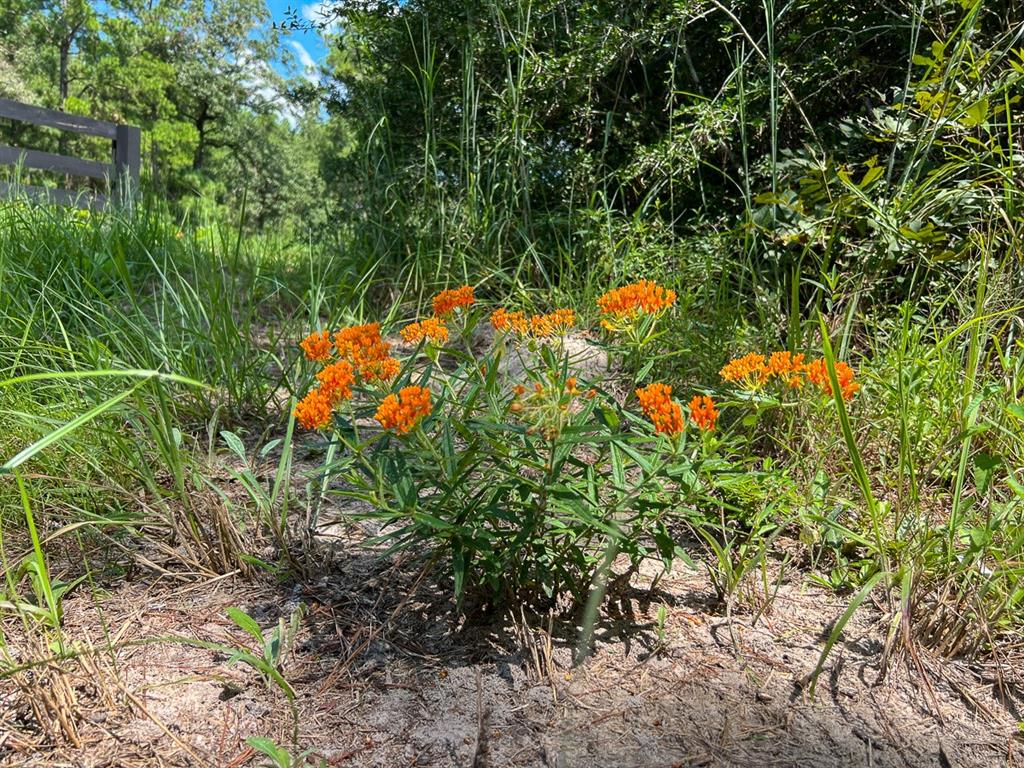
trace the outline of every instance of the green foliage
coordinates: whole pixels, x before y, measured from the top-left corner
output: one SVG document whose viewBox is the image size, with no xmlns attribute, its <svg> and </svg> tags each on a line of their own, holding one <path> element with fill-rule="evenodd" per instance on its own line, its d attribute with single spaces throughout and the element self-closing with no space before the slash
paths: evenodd
<svg viewBox="0 0 1024 768">
<path fill-rule="evenodd" d="M 309 281 L 316 281 L 315 291 L 335 290 L 338 284 L 321 278 L 327 267 L 310 256 L 290 262 L 273 241 L 243 241 L 238 231 L 212 224 L 199 230 L 179 229 L 166 213 L 153 209 L 92 214 L 14 202 L 0 206 L 0 360 L 0 519 L 10 534 L 26 530 L 14 512 L 22 507 L 10 470 L 22 470 L 35 501 L 58 526 L 57 540 L 83 525 L 102 536 L 137 534 L 140 520 L 172 534 L 181 555 L 197 565 L 221 572 L 262 565 L 247 552 L 248 541 L 268 533 L 283 538 L 290 445 L 283 451 L 276 490 L 250 484 L 256 495 L 244 499 L 225 492 L 221 471 L 211 472 L 212 447 L 220 430 L 265 430 L 279 423 L 288 402 L 278 402 L 276 393 L 291 387 L 294 365 L 280 358 L 274 339 L 309 320 Z"/>
<path fill-rule="evenodd" d="M 832 223 L 848 232 L 855 212 L 870 207 L 887 219 L 868 265 L 877 274 L 891 272 L 894 252 L 921 245 L 935 226 L 951 237 L 943 217 L 973 194 L 964 177 L 1013 167 L 1007 128 L 1015 94 L 1012 45 L 1021 9 L 1005 2 L 928 4 L 922 15 L 873 3 L 678 3 L 656 0 L 635 4 L 482 1 L 474 3 L 336 4 L 341 29 L 331 63 L 337 87 L 330 107 L 332 130 L 355 143 L 325 157 L 326 175 L 360 251 L 385 255 L 420 280 L 468 271 L 501 281 L 503 275 L 548 288 L 588 279 L 593 265 L 616 272 L 639 256 L 652 229 L 674 236 L 730 227 L 755 272 L 784 294 L 790 268 L 810 239 L 826 269 L 855 241 L 827 237 Z M 814 196 L 814 177 L 827 215 L 789 211 L 801 175 L 800 196 Z M 946 103 L 947 115 L 933 115 L 911 105 L 917 93 L 926 104 Z M 604 254 L 626 257 L 626 263 L 605 262 Z M 889 159 L 870 160 L 890 149 Z"/>
<path fill-rule="evenodd" d="M 630 409 L 631 395 L 618 400 L 581 372 L 593 367 L 597 346 L 572 351 L 561 328 L 545 329 L 544 317 L 510 319 L 503 308 L 491 316 L 498 336 L 481 350 L 473 340 L 480 313 L 471 309 L 452 319 L 460 333 L 458 340 L 436 336 L 419 343 L 392 384 L 363 380 L 355 395 L 341 394 L 314 426 L 330 427 L 333 440 L 322 474 L 335 480 L 336 493 L 360 502 L 358 515 L 381 525 L 373 543 L 386 543 L 391 552 L 408 550 L 449 562 L 457 597 L 469 593 L 492 605 L 566 597 L 581 606 L 603 592 L 611 561 L 623 556 L 633 573 L 646 558 L 660 559 L 667 568 L 683 552 L 678 531 L 689 529 L 713 558 L 709 571 L 720 598 L 730 610 L 739 587 L 758 568 L 767 583 L 766 559 L 773 539 L 784 529 L 791 484 L 772 470 L 772 463 L 752 454 L 745 433 L 757 420 L 744 418 L 735 433 L 716 432 L 717 413 L 697 413 L 704 404 L 695 397 L 685 421 L 681 407 L 659 383 L 638 394 L 644 417 Z M 605 322 L 609 337 L 605 347 L 617 357 L 634 358 L 655 336 L 653 319 L 665 317 L 664 308 L 630 321 Z M 765 396 L 734 392 L 730 405 L 764 408 L 785 406 Z M 814 407 L 828 383 L 821 379 L 788 407 Z M 429 401 L 394 420 L 389 414 L 429 393 Z M 350 363 L 339 345 L 339 366 Z M 781 377 L 803 377 L 802 368 Z M 322 387 L 307 397 L 312 401 L 323 394 Z M 848 380 L 840 391 L 851 397 Z"/>
<path fill-rule="evenodd" d="M 246 743 L 255 750 L 267 757 L 270 762 L 262 764 L 271 768 L 304 768 L 308 766 L 327 766 L 326 760 L 321 759 L 315 763 L 315 750 L 306 750 L 295 756 L 287 749 L 278 745 L 274 740 L 266 737 L 253 736 L 246 739 Z"/>
<path fill-rule="evenodd" d="M 276 229 L 295 227 L 299 236 L 323 227 L 327 221 L 316 167 L 321 140 L 316 107 L 289 95 L 295 84 L 277 73 L 269 62 L 281 56 L 279 35 L 271 27 L 265 0 L 229 0 L 212 5 L 184 0 L 158 3 L 56 3 L 9 0 L 0 3 L 0 18 L 12 18 L 10 31 L 0 36 L 0 96 L 142 127 L 143 184 L 164 199 L 184 202 L 198 194 L 230 209 L 243 197 L 247 199 L 248 227 L 258 231 L 271 224 Z M 16 124 L 0 128 L 6 144 L 106 159 L 109 142 Z M 25 180 L 49 179 L 47 174 L 35 173 Z"/>
<path fill-rule="evenodd" d="M 290 700 L 294 699 L 294 691 L 284 678 L 281 673 L 287 654 L 291 651 L 305 609 L 301 604 L 292 614 L 287 622 L 281 617 L 273 629 L 265 633 L 254 619 L 239 608 L 232 607 L 227 610 L 228 617 L 241 629 L 250 635 L 259 645 L 260 655 L 256 656 L 243 648 L 232 650 L 228 660 L 229 665 L 241 660 L 264 675 L 268 683 L 273 681 Z"/>
<path fill-rule="evenodd" d="M 752 609 L 759 618 L 796 561 L 815 583 L 849 596 L 808 679 L 812 688 L 854 614 L 870 597 L 889 610 L 886 657 L 911 642 L 950 656 L 992 656 L 1024 626 L 1024 361 L 1020 216 L 1021 4 L 993 1 L 896 6 L 827 2 L 477 2 L 344 3 L 332 58 L 333 90 L 323 122 L 313 93 L 296 94 L 305 112 L 293 128 L 246 79 L 243 48 L 264 60 L 274 46 L 261 3 L 191 4 L 56 5 L 0 1 L 0 88 L 4 94 L 141 124 L 160 150 L 153 187 L 179 200 L 180 220 L 152 208 L 94 216 L 16 204 L 0 207 L 0 459 L 19 476 L 0 476 L 0 523 L 24 538 L 29 556 L 10 567 L 4 608 L 59 625 L 61 597 L 77 580 L 50 578 L 37 513 L 109 533 L 161 521 L 190 560 L 224 571 L 259 565 L 241 529 L 271 531 L 289 567 L 297 505 L 289 502 L 294 421 L 282 424 L 308 374 L 290 347 L 301 332 L 389 308 L 388 323 L 420 306 L 435 284 L 463 281 L 527 307 L 563 302 L 594 320 L 596 295 L 639 274 L 660 278 L 678 293 L 677 309 L 622 336 L 573 340 L 613 355 L 619 381 L 602 381 L 566 342 L 506 338 L 481 346 L 475 313 L 451 342 L 410 352 L 394 385 L 366 384 L 335 419 L 321 470 L 309 478 L 306 532 L 313 532 L 324 493 L 342 494 L 381 529 L 375 542 L 445 564 L 457 595 L 499 602 L 569 599 L 595 620 L 614 564 L 679 558 L 701 569 L 728 616 Z M 659 437 L 633 405 L 633 386 L 654 379 L 716 396 L 724 413 L 715 432 Z M 820 388 L 785 390 L 721 385 L 717 373 L 731 355 L 774 349 L 823 351 Z M 280 654 L 294 625 L 264 631 L 241 611 L 230 615 L 257 645 L 226 651 L 284 690 Z M 432 412 L 402 435 L 375 427 L 380 400 L 412 384 L 432 387 Z M 243 496 L 227 494 L 206 464 L 224 446 Z M 854 362 L 863 390 L 853 399 L 840 396 L 841 360 Z M 265 738 L 250 744 L 280 766 L 304 761 Z M 60 95 L 60 44 L 74 27 L 67 93 Z M 287 247 L 300 227 L 322 238 L 309 252 Z M 53 136 L 28 130 L 12 138 L 57 149 Z M 232 225 L 210 224 L 226 206 Z M 72 136 L 69 148 L 100 151 Z"/>
</svg>

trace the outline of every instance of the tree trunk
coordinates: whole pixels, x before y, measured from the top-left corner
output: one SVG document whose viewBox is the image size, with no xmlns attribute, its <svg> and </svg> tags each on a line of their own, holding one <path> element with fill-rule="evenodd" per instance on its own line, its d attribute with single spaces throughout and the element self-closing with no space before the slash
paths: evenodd
<svg viewBox="0 0 1024 768">
<path fill-rule="evenodd" d="M 193 171 L 200 171 L 205 161 L 206 139 L 206 132 L 205 128 L 208 118 L 208 106 L 205 102 L 201 108 L 195 122 L 198 135 L 198 141 L 193 162 Z"/>
<path fill-rule="evenodd" d="M 58 110 L 64 111 L 69 92 L 69 78 L 68 73 L 72 36 L 68 34 L 59 41 L 59 101 Z M 58 150 L 60 154 L 67 154 L 67 132 L 61 131 L 58 140 Z"/>
</svg>

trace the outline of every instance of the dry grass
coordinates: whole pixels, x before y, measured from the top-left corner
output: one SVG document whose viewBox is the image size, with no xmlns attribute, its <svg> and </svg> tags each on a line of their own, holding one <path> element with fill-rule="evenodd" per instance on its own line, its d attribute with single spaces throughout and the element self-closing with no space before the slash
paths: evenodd
<svg viewBox="0 0 1024 768">
<path fill-rule="evenodd" d="M 7 675 L 0 685 L 4 706 L 0 765 L 244 766 L 261 764 L 245 739 L 258 734 L 291 745 L 292 711 L 285 697 L 246 665 L 229 665 L 226 653 L 168 639 L 172 635 L 208 644 L 253 649 L 252 639 L 224 616 L 227 607 L 240 606 L 267 628 L 302 602 L 308 611 L 283 673 L 297 692 L 298 736 L 292 755 L 309 748 L 332 765 L 529 766 L 768 765 L 990 766 L 1024 761 L 1024 745 L 1015 736 L 1021 681 L 925 653 L 927 684 L 917 666 L 897 657 L 885 674 L 878 664 L 886 627 L 883 613 L 868 607 L 849 625 L 812 702 L 801 685 L 820 652 L 821 638 L 844 607 L 834 596 L 786 578 L 771 607 L 753 623 L 754 613 L 742 609 L 727 627 L 703 576 L 679 567 L 656 583 L 646 569 L 608 600 L 594 635 L 594 653 L 581 665 L 574 665 L 579 631 L 573 613 L 457 619 L 448 585 L 415 568 L 358 548 L 359 531 L 353 530 L 313 580 L 284 584 L 232 576 L 111 584 L 107 593 L 75 594 L 65 602 L 64 636 L 79 638 L 73 652 L 54 660 L 43 633 L 27 634 L 14 625 L 3 627 L 14 656 L 34 660 L 38 673 Z M 1020 649 L 1003 660 L 1006 669 L 1020 669 Z"/>
</svg>

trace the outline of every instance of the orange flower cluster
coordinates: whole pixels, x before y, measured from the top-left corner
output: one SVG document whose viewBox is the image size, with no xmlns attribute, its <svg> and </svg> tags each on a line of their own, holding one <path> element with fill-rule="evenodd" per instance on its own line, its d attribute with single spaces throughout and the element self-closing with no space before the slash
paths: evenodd
<svg viewBox="0 0 1024 768">
<path fill-rule="evenodd" d="M 711 431 L 715 429 L 718 412 L 714 407 L 714 403 L 711 397 L 695 395 L 688 405 L 690 418 L 697 427 L 704 431 Z"/>
<path fill-rule="evenodd" d="M 304 353 L 306 358 L 311 361 L 323 362 L 329 359 L 332 353 L 332 345 L 329 332 L 325 330 L 317 332 L 313 332 L 300 342 L 300 346 Z"/>
<path fill-rule="evenodd" d="M 773 378 L 777 378 L 793 389 L 801 388 L 806 380 L 816 385 L 824 392 L 832 394 L 825 359 L 817 359 L 805 364 L 803 354 L 794 355 L 787 351 L 772 352 L 767 361 L 764 355 L 751 353 L 731 361 L 720 370 L 720 374 L 725 381 L 733 382 L 750 389 L 757 389 Z M 849 401 L 861 386 L 854 381 L 854 371 L 846 362 L 836 362 L 836 372 L 843 398 Z"/>
<path fill-rule="evenodd" d="M 403 340 L 408 343 L 420 343 L 424 338 L 442 344 L 448 341 L 449 335 L 448 329 L 444 322 L 437 317 L 427 317 L 420 321 L 409 324 L 400 332 Z"/>
<path fill-rule="evenodd" d="M 631 320 L 641 313 L 655 314 L 675 304 L 676 300 L 676 292 L 649 280 L 641 281 L 610 290 L 598 298 L 597 302 L 602 314 L 610 316 L 616 320 Z M 609 328 L 609 322 L 604 320 L 601 324 Z"/>
<path fill-rule="evenodd" d="M 637 389 L 636 391 L 641 407 L 645 414 L 652 422 L 656 432 L 676 436 L 683 431 L 684 424 L 680 405 L 671 399 L 672 388 L 662 383 L 653 383 L 644 388 Z"/>
<path fill-rule="evenodd" d="M 492 313 L 490 320 L 491 324 L 495 331 L 502 332 L 512 332 L 518 335 L 526 335 L 529 331 L 529 322 L 524 313 L 520 311 L 514 312 L 509 312 L 503 308 L 499 308 Z"/>
<path fill-rule="evenodd" d="M 785 381 L 788 386 L 792 388 L 802 387 L 803 383 L 802 375 L 805 369 L 804 362 L 805 357 L 802 353 L 795 355 L 787 351 L 772 352 L 765 368 L 767 377 L 776 377 Z"/>
<path fill-rule="evenodd" d="M 537 338 L 545 338 L 566 333 L 575 323 L 575 312 L 571 309 L 558 309 L 548 314 L 536 315 L 528 317 L 521 311 L 510 312 L 503 308 L 499 308 L 492 313 L 490 320 L 492 327 L 499 332 L 510 332 L 522 337 L 531 335 Z"/>
<path fill-rule="evenodd" d="M 355 326 L 346 327 L 336 332 L 334 336 L 334 343 L 338 354 L 342 357 L 357 363 L 362 360 L 377 358 L 387 354 L 390 347 L 382 340 L 379 322 Z"/>
<path fill-rule="evenodd" d="M 835 371 L 842 398 L 849 401 L 860 388 L 860 384 L 854 381 L 855 374 L 852 368 L 845 362 L 837 361 L 835 365 Z M 809 381 L 817 386 L 824 392 L 832 396 L 833 392 L 829 377 L 826 363 L 824 359 L 817 359 L 806 365 L 805 370 Z"/>
<path fill-rule="evenodd" d="M 720 370 L 721 377 L 726 381 L 736 383 L 742 383 L 747 386 L 754 387 L 759 386 L 768 380 L 768 371 L 765 356 L 757 353 L 750 353 L 739 358 L 733 359 Z"/>
<path fill-rule="evenodd" d="M 467 308 L 475 304 L 474 288 L 468 285 L 464 285 L 454 289 L 446 289 L 433 298 L 433 313 L 440 317 L 445 317 L 460 308 Z"/>
<path fill-rule="evenodd" d="M 550 336 L 563 334 L 575 324 L 575 312 L 570 309 L 557 309 L 553 313 L 531 316 L 530 321 L 530 330 L 535 338 L 545 338 Z"/>
<path fill-rule="evenodd" d="M 294 416 L 302 428 L 309 430 L 322 429 L 330 424 L 335 403 L 331 399 L 328 395 L 319 388 L 310 391 L 295 407 Z"/>
<path fill-rule="evenodd" d="M 342 401 L 351 398 L 357 378 L 364 382 L 388 381 L 396 377 L 400 370 L 400 361 L 390 356 L 390 345 L 383 341 L 378 323 L 343 328 L 332 336 L 327 330 L 312 333 L 299 343 L 307 359 L 327 364 L 316 375 L 319 386 L 311 391 L 295 406 L 294 417 L 304 429 L 322 429 L 330 425 L 333 409 Z M 336 351 L 338 359 L 331 363 L 332 351 Z"/>
<path fill-rule="evenodd" d="M 398 434 L 406 434 L 411 430 L 426 416 L 430 413 L 432 408 L 430 390 L 424 387 L 414 386 L 409 386 L 401 389 L 397 395 L 389 394 L 381 403 L 376 412 L 375 417 L 384 429 L 392 429 Z"/>
<path fill-rule="evenodd" d="M 334 336 L 335 348 L 341 358 L 350 362 L 365 381 L 389 380 L 395 377 L 401 368 L 399 362 L 390 356 L 390 344 L 382 340 L 379 322 L 341 329 Z"/>
<path fill-rule="evenodd" d="M 334 404 L 352 397 L 352 386 L 355 382 L 355 375 L 351 364 L 345 360 L 340 360 L 323 368 L 316 377 L 320 384 L 320 389 L 327 398 Z"/>
</svg>

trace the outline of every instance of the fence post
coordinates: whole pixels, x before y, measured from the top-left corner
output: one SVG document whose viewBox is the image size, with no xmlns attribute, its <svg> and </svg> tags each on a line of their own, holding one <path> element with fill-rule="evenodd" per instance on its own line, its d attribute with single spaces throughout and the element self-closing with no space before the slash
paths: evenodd
<svg viewBox="0 0 1024 768">
<path fill-rule="evenodd" d="M 141 130 L 136 126 L 117 125 L 114 142 L 113 161 L 115 177 L 113 187 L 119 203 L 128 204 L 133 198 L 138 189 L 141 163 Z"/>
</svg>

